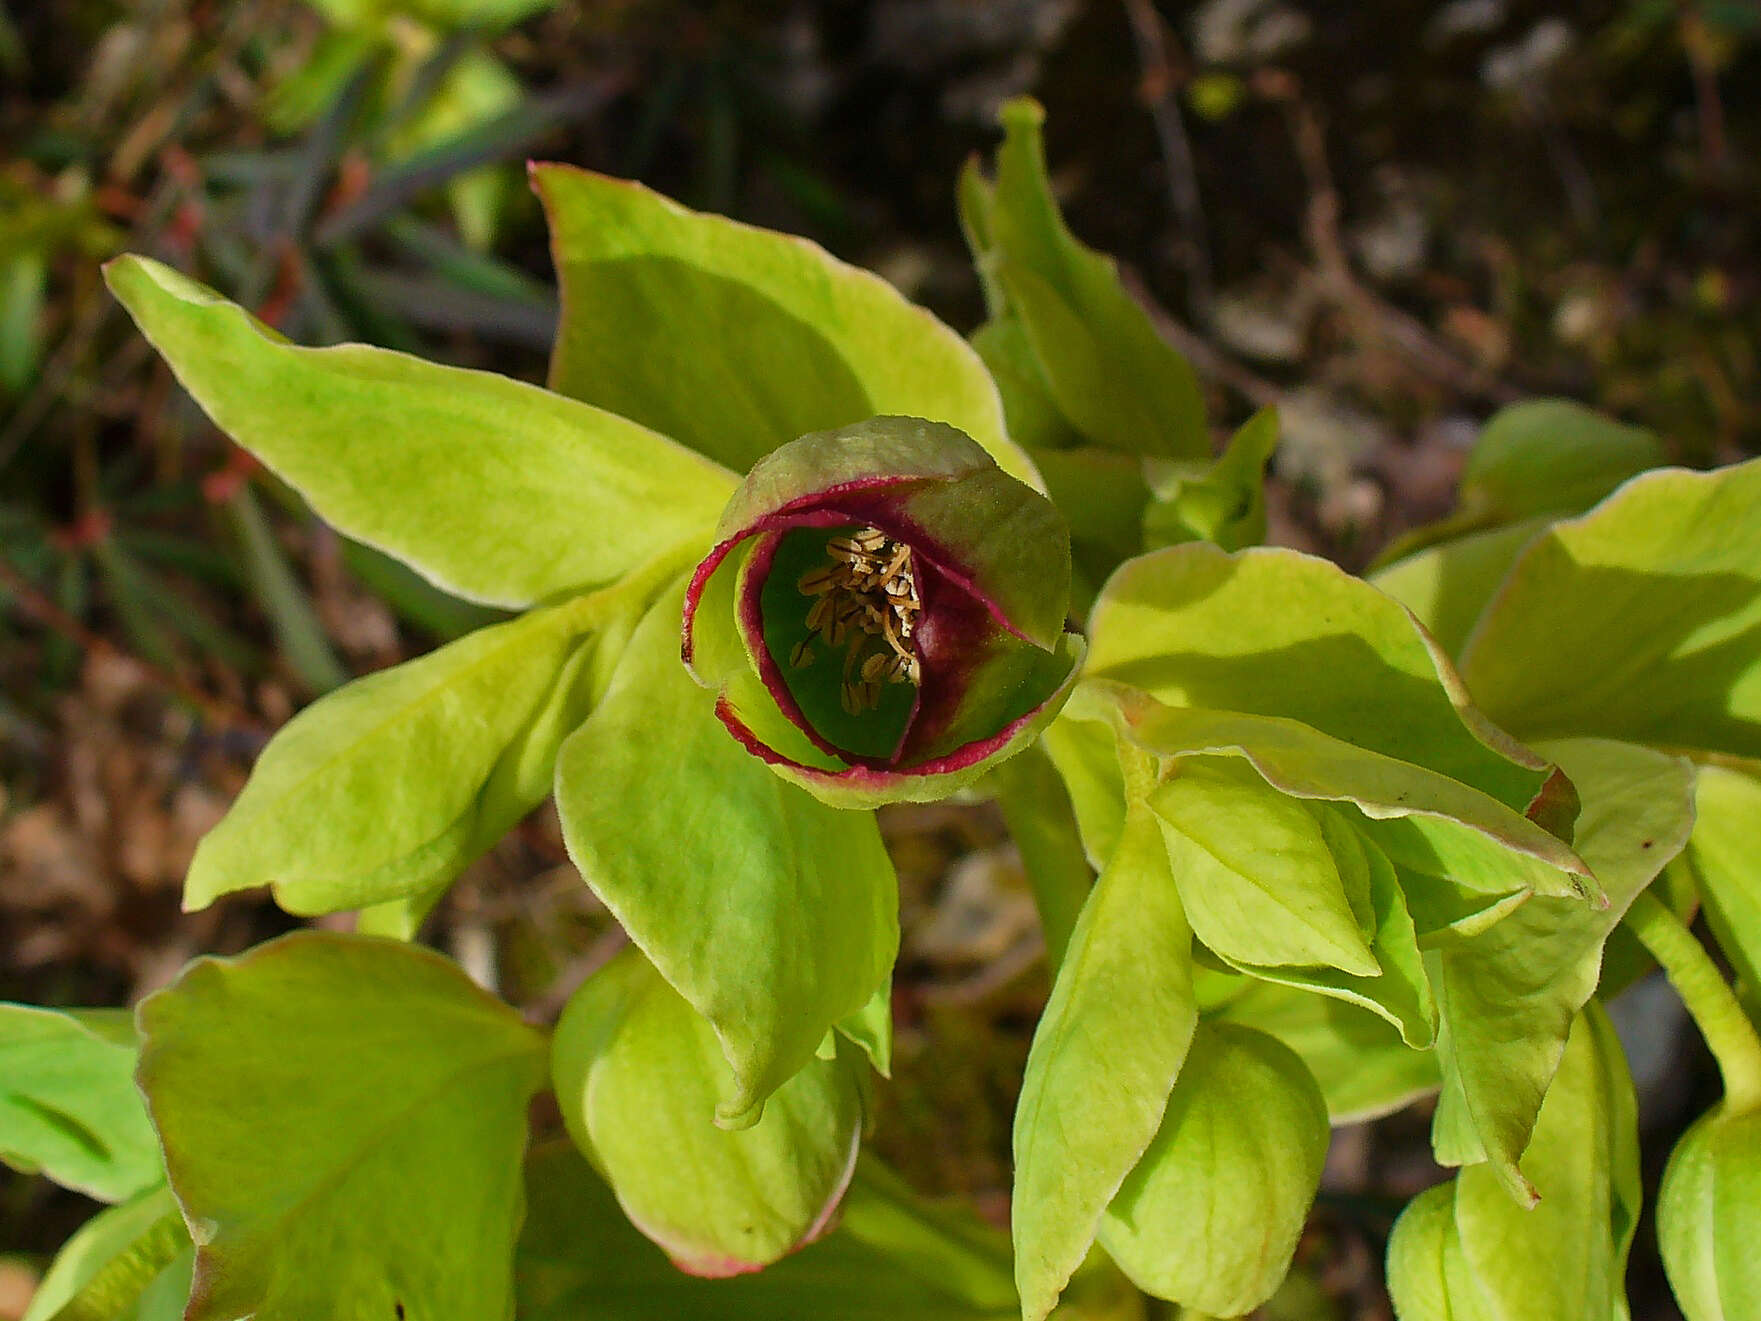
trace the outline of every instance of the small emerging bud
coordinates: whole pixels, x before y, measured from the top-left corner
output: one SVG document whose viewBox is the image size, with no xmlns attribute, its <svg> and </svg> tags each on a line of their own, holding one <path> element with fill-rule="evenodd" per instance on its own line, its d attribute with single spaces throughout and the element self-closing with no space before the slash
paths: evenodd
<svg viewBox="0 0 1761 1321">
<path fill-rule="evenodd" d="M 912 418 L 878 417 L 846 428 L 802 437 L 761 459 L 728 504 L 715 547 L 695 573 L 685 605 L 683 657 L 700 683 L 718 691 L 717 714 L 747 749 L 833 806 L 943 797 L 1028 743 L 1056 712 L 1074 679 L 1082 642 L 1063 628 L 1069 593 L 1069 540 L 1062 518 L 1045 497 L 1001 471 L 982 448 L 951 426 Z"/>
</svg>

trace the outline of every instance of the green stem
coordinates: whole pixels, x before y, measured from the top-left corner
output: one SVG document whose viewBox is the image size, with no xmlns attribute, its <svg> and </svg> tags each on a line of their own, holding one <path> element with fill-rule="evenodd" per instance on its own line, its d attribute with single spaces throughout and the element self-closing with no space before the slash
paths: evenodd
<svg viewBox="0 0 1761 1321">
<path fill-rule="evenodd" d="M 1682 999 L 1718 1063 L 1725 1084 L 1727 1110 L 1734 1114 L 1761 1110 L 1761 1039 L 1703 946 L 1664 903 L 1649 893 L 1640 893 L 1623 921 L 1631 932 L 1657 960 Z"/>
</svg>

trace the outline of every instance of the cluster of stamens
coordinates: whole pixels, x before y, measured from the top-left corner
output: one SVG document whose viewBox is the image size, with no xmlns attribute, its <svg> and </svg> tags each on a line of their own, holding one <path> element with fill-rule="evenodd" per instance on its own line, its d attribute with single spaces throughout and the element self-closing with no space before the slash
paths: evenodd
<svg viewBox="0 0 1761 1321">
<path fill-rule="evenodd" d="M 809 636 L 791 649 L 790 666 L 799 669 L 813 663 L 815 640 L 832 649 L 845 648 L 840 704 L 852 716 L 878 706 L 883 681 L 920 683 L 921 669 L 912 639 L 922 609 L 910 547 L 869 526 L 849 535 L 833 536 L 826 545 L 830 564 L 807 572 L 797 582 L 801 594 L 815 599 L 805 618 Z"/>
</svg>

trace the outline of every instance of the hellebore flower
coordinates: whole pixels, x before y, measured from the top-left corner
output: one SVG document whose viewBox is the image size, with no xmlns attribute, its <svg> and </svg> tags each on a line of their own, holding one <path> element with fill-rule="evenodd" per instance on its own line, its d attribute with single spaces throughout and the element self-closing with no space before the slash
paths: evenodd
<svg viewBox="0 0 1761 1321">
<path fill-rule="evenodd" d="M 911 417 L 877 417 L 842 429 L 803 436 L 759 460 L 727 504 L 713 549 L 697 568 L 684 602 L 683 658 L 698 682 L 717 691 L 717 715 L 747 749 L 832 806 L 851 807 L 940 798 L 1025 746 L 1054 716 L 1073 683 L 1083 643 L 1064 629 L 1070 589 L 1069 532 L 1047 498 L 1003 472 L 980 446 L 952 426 Z"/>
</svg>

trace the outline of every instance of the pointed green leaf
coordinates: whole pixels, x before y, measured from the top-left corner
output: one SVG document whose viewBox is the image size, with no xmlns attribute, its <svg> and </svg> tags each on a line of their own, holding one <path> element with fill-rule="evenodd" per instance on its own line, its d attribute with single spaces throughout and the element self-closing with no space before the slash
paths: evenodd
<svg viewBox="0 0 1761 1321">
<path fill-rule="evenodd" d="M 682 581 L 664 595 L 639 626 L 599 708 L 564 745 L 557 760 L 557 798 L 568 849 L 583 875 L 670 984 L 714 1026 L 735 1076 L 719 1110 L 724 1121 L 739 1122 L 810 1059 L 830 1028 L 868 1001 L 895 958 L 898 936 L 896 882 L 872 814 L 831 809 L 782 779 L 731 737 L 714 713 L 715 697 L 695 684 L 679 660 L 679 631 L 684 589 Z"/>
<path fill-rule="evenodd" d="M 157 1142 L 132 1080 L 136 1054 L 132 1041 L 123 1044 L 68 1012 L 0 1003 L 0 1161 L 25 1172 L 40 1171 L 58 1183 L 102 1201 L 119 1202 L 151 1187 L 162 1178 Z"/>
<path fill-rule="evenodd" d="M 989 321 L 973 333 L 970 341 L 995 380 L 1003 405 L 1010 436 L 1032 453 L 1047 450 L 1061 450 L 1081 444 L 1083 439 L 1059 411 L 1020 319 L 1006 315 Z M 1118 453 L 1094 445 L 1095 450 L 1121 457 Z M 986 271 L 982 261 L 977 265 L 982 278 Z"/>
<path fill-rule="evenodd" d="M 1761 829 L 1761 781 L 1749 774 L 1713 765 L 1699 767 L 1696 789 L 1696 819 L 1687 852 L 1709 923 L 1721 948 L 1750 994 L 1761 994 L 1761 849 L 1757 849 L 1757 831 Z"/>
<path fill-rule="evenodd" d="M 1634 475 L 1667 462 L 1667 455 L 1656 436 L 1647 429 L 1626 425 L 1567 399 L 1538 399 L 1504 407 L 1488 421 L 1470 451 L 1460 477 L 1460 506 L 1489 522 L 1506 523 L 1538 515 L 1571 515 L 1589 509 Z"/>
<path fill-rule="evenodd" d="M 1311 805 L 1379 970 L 1375 975 L 1354 975 L 1337 969 L 1274 966 L 1246 961 L 1233 964 L 1256 977 L 1370 1009 L 1398 1030 L 1407 1045 L 1421 1051 L 1433 1045 L 1436 1032 L 1436 1008 L 1415 930 L 1396 870 L 1378 846 L 1359 832 L 1344 812 Z"/>
<path fill-rule="evenodd" d="M 955 1218 L 899 1199 L 890 1180 L 877 1189 L 865 1160 L 852 1184 L 839 1228 L 761 1272 L 717 1281 L 684 1275 L 629 1225 L 611 1193 L 569 1143 L 539 1147 L 527 1161 L 529 1212 L 519 1245 L 518 1280 L 521 1321 L 760 1321 L 821 1317 L 847 1321 L 1005 1321 L 1018 1315 L 1008 1271 L 1007 1243 L 973 1217 Z"/>
<path fill-rule="evenodd" d="M 1527 524 L 1544 517 L 1569 517 L 1585 512 L 1634 475 L 1667 463 L 1667 454 L 1653 432 L 1625 425 L 1565 398 L 1522 401 L 1501 410 L 1488 421 L 1470 451 L 1461 476 L 1456 510 L 1448 517 L 1399 537 L 1380 559 L 1383 564 L 1405 559 L 1429 547 L 1454 544 L 1457 538 L 1512 524 Z"/>
<path fill-rule="evenodd" d="M 1600 740 L 1567 740 L 1544 746 L 1578 785 L 1584 802 L 1578 833 L 1579 849 L 1608 892 L 1607 909 L 1536 895 L 1475 937 L 1441 946 L 1432 953 L 1432 979 L 1441 1015 L 1444 1086 L 1432 1133 L 1438 1161 L 1448 1165 L 1490 1161 L 1492 1171 L 1514 1198 L 1532 1202 L 1534 1190 L 1517 1163 L 1528 1144 L 1545 1091 L 1559 1063 L 1573 1017 L 1595 990 L 1605 939 L 1633 900 L 1685 843 L 1692 821 L 1692 772 L 1686 763 L 1643 748 Z"/>
<path fill-rule="evenodd" d="M 980 359 L 957 334 L 874 275 L 838 261 L 813 242 L 685 209 L 641 185 L 559 165 L 537 165 L 532 177 L 547 212 L 564 307 L 549 379 L 554 390 L 647 425 L 740 472 L 781 443 L 882 413 L 950 423 L 977 441 L 1010 475 L 1036 485 L 1031 464 L 1005 433 L 1000 400 Z"/>
<path fill-rule="evenodd" d="M 1301 803 L 1277 792 L 1236 759 L 1193 757 L 1182 760 L 1177 771 L 1149 795 L 1187 915 L 1196 937 L 1227 961 L 1277 965 L 1325 965 L 1368 978 L 1380 971 L 1347 897 L 1320 825 Z"/>
<path fill-rule="evenodd" d="M 1344 1000 L 1256 980 L 1246 992 L 1234 998 L 1220 1012 L 1218 1017 L 1273 1035 L 1300 1056 L 1325 1098 L 1331 1122 L 1336 1125 L 1362 1122 L 1395 1111 L 1439 1087 L 1435 1051 L 1409 1047 L 1387 1020 Z"/>
<path fill-rule="evenodd" d="M 1547 1090 L 1523 1164 L 1541 1200 L 1532 1209 L 1515 1203 L 1491 1166 L 1464 1168 L 1455 1181 L 1455 1220 L 1467 1268 L 1475 1275 L 1497 1321 L 1553 1321 L 1567 1317 L 1599 1318 L 1617 1316 L 1625 1298 L 1626 1256 L 1637 1221 L 1640 1194 L 1637 1106 L 1624 1054 L 1605 1013 L 1593 1003 L 1575 1020 L 1558 1071 Z"/>
<path fill-rule="evenodd" d="M 455 965 L 424 949 L 372 938 L 300 931 L 230 960 L 198 959 L 172 986 L 145 1001 L 139 1012 L 145 1039 L 139 1079 L 164 1145 L 172 1188 L 199 1241 L 189 1321 L 218 1321 L 248 1315 L 263 1321 L 307 1321 L 314 1316 L 503 1318 L 509 1308 L 511 1255 L 523 1203 L 517 1169 L 526 1138 L 526 1106 L 544 1075 L 544 1042 L 513 1011 L 478 988 Z"/>
<path fill-rule="evenodd" d="M 1150 550 L 1195 540 L 1209 541 L 1231 551 L 1262 542 L 1266 536 L 1265 469 L 1279 441 L 1279 420 L 1274 408 L 1261 409 L 1237 430 L 1219 459 L 1204 465 L 1182 465 L 1160 476 L 1155 483 L 1154 498 L 1143 513 L 1143 549 Z"/>
<path fill-rule="evenodd" d="M 555 1089 L 570 1134 L 608 1180 L 629 1219 L 688 1273 L 725 1277 L 756 1270 L 824 1233 L 852 1174 L 860 1140 L 863 1110 L 856 1053 L 808 1063 L 771 1096 L 758 1123 L 733 1133 L 715 1126 L 714 1117 L 727 1066 L 712 1028 L 632 948 L 591 978 L 572 999 L 557 1027 L 552 1064 Z"/>
<path fill-rule="evenodd" d="M 1524 739 L 1591 736 L 1749 757 L 1761 756 L 1761 654 L 1755 643 L 1761 620 L 1761 459 L 1705 474 L 1668 469 L 1635 478 L 1607 501 L 1581 518 L 1558 524 L 1527 547 L 1463 648 L 1462 672 L 1477 699 L 1494 718 Z"/>
<path fill-rule="evenodd" d="M 1663 1176 L 1657 1203 L 1657 1238 L 1671 1287 L 1688 1321 L 1748 1321 L 1761 1298 L 1761 1258 L 1754 1250 L 1761 1233 L 1761 1113 L 1732 1114 L 1721 1104 L 1696 1122 L 1678 1142 Z"/>
<path fill-rule="evenodd" d="M 1234 1023 L 1207 1022 L 1198 1029 L 1155 1138 L 1109 1207 L 1100 1229 L 1100 1241 L 1133 1282 L 1153 1295 L 1221 1316 L 1240 1316 L 1268 1300 L 1283 1280 L 1317 1188 L 1329 1138 L 1327 1110 L 1320 1092 L 1298 1055 L 1272 1037 Z"/>
<path fill-rule="evenodd" d="M 1282 549 L 1250 549 L 1233 555 L 1194 542 L 1145 555 L 1124 564 L 1105 587 L 1091 619 L 1092 647 L 1086 674 L 1138 687 L 1167 705 L 1296 720 L 1336 739 L 1454 778 L 1522 813 L 1542 793 L 1550 768 L 1484 720 L 1449 663 L 1402 605 L 1325 561 Z"/>
<path fill-rule="evenodd" d="M 304 915 L 337 911 L 435 893 L 549 793 L 557 749 L 602 692 L 630 628 L 665 579 L 689 561 L 688 554 L 661 561 L 616 587 L 481 630 L 414 661 L 358 679 L 304 710 L 271 741 L 230 813 L 199 845 L 185 883 L 185 908 L 200 909 L 222 894 L 269 883 L 283 909 Z"/>
<path fill-rule="evenodd" d="M 1065 225 L 1049 188 L 1040 131 L 1045 112 L 1034 102 L 1023 97 L 1005 105 L 1001 116 L 1006 138 L 997 153 L 995 184 L 987 185 L 970 168 L 962 183 L 963 210 L 977 263 L 993 302 L 999 297 L 1024 330 L 1049 393 L 1075 430 L 1096 444 L 1133 453 L 1208 459 L 1210 448 L 1200 389 L 1190 365 L 1157 332 L 1146 311 L 1123 287 L 1113 260 L 1079 243 Z"/>
<path fill-rule="evenodd" d="M 1480 791 L 1428 769 L 1371 751 L 1289 719 L 1169 706 L 1117 681 L 1089 680 L 1074 695 L 1058 728 L 1076 727 L 1076 720 L 1104 720 L 1137 747 L 1164 760 L 1169 773 L 1186 758 L 1221 754 L 1245 758 L 1269 785 L 1294 797 L 1352 803 L 1366 819 L 1355 824 L 1400 866 L 1447 876 L 1496 892 L 1525 888 L 1552 895 L 1592 896 L 1597 892 L 1589 867 L 1568 847 L 1531 820 Z M 1090 808 L 1100 825 L 1100 808 Z M 1088 792 L 1098 798 L 1101 784 Z"/>
<path fill-rule="evenodd" d="M 733 486 L 731 475 L 692 452 L 620 417 L 500 376 L 434 364 L 361 344 L 319 349 L 294 346 L 210 290 L 147 258 L 124 257 L 107 267 L 109 285 L 215 424 L 260 458 L 342 532 L 405 561 L 456 595 L 491 604 L 519 607 L 564 591 L 605 585 L 712 524 Z"/>
<path fill-rule="evenodd" d="M 1141 803 L 1129 810 L 1120 840 L 1083 908 L 1031 1047 L 1014 1126 L 1015 1178 L 1013 1218 L 1017 1282 L 1025 1321 L 1043 1321 L 1088 1252 L 1103 1212 L 1155 1136 L 1198 1020 L 1190 976 L 1190 933 L 1155 816 Z"/>
<path fill-rule="evenodd" d="M 65 1244 L 45 1274 L 21 1321 L 154 1321 L 181 1318 L 187 1301 L 194 1249 L 171 1190 L 161 1183 L 129 1202 L 105 1210 L 87 1222 Z M 161 1311 L 159 1297 L 168 1296 L 173 1306 Z"/>
</svg>

